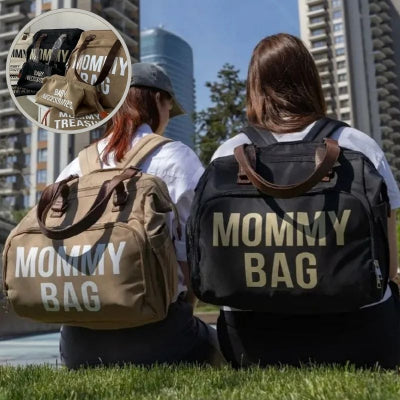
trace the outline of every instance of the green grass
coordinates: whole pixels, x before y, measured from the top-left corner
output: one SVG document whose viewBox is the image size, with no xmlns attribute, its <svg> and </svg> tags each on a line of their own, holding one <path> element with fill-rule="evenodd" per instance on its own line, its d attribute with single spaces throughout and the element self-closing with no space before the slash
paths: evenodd
<svg viewBox="0 0 400 400">
<path fill-rule="evenodd" d="M 90 369 L 77 371 L 68 371 L 63 368 L 58 368 L 30 366 L 22 368 L 0 367 L 0 400 L 19 399 L 40 400 L 71 399 L 81 400 L 92 399 L 133 399 L 138 400 L 147 399 L 155 400 L 160 399 L 199 400 L 214 399 L 223 400 L 227 399 L 260 400 L 264 399 L 295 400 L 328 400 L 332 399 L 349 400 L 400 399 L 400 378 L 397 372 L 358 370 L 349 367 L 343 368 L 325 367 L 296 369 L 287 367 L 236 371 L 230 368 L 216 369 L 201 367 L 189 367 L 185 366 L 171 367 L 158 366 L 148 369 L 135 367 Z"/>
</svg>

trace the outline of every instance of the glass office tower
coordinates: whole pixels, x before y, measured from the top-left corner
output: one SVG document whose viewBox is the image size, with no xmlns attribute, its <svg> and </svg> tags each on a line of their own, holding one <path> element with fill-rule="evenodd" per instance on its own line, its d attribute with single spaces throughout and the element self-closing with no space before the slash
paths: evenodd
<svg viewBox="0 0 400 400">
<path fill-rule="evenodd" d="M 193 71 L 193 54 L 192 49 L 188 43 L 176 35 L 161 28 L 155 28 L 142 31 L 140 40 L 141 42 L 141 61 L 157 64 L 163 68 L 171 79 L 175 93 L 179 102 L 185 110 L 187 114 L 173 118 L 169 123 L 166 130 L 165 135 L 175 140 L 179 140 L 192 148 L 194 147 L 194 125 L 192 121 L 192 114 L 195 109 L 195 95 Z"/>
</svg>

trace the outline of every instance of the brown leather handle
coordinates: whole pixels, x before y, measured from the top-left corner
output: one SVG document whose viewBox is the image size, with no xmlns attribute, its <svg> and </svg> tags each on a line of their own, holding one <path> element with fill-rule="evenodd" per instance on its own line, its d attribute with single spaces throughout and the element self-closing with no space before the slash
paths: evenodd
<svg viewBox="0 0 400 400">
<path fill-rule="evenodd" d="M 121 43 L 118 38 L 114 43 L 110 50 L 108 54 L 98 77 L 96 81 L 92 86 L 96 86 L 102 83 L 107 76 L 114 62 L 118 52 L 121 46 Z M 74 70 L 75 76 L 80 82 L 91 83 L 83 81 L 83 80 L 77 70 L 76 66 L 78 62 L 80 56 L 84 50 L 88 47 L 89 43 L 97 37 L 94 35 L 89 35 L 84 41 L 80 47 L 76 57 L 75 66 Z"/>
<path fill-rule="evenodd" d="M 263 193 L 269 196 L 279 198 L 290 198 L 298 196 L 308 191 L 323 179 L 331 171 L 339 156 L 340 152 L 340 148 L 337 141 L 327 138 L 324 141 L 326 146 L 324 155 L 320 163 L 316 167 L 312 174 L 304 181 L 296 184 L 286 185 L 278 185 L 267 181 L 256 172 L 252 166 L 245 149 L 246 144 L 236 147 L 234 151 L 235 157 L 240 167 L 244 172 L 252 184 Z"/>
<path fill-rule="evenodd" d="M 114 191 L 123 189 L 123 181 L 131 178 L 137 174 L 139 170 L 130 166 L 120 174 L 103 183 L 94 202 L 85 216 L 74 224 L 64 228 L 48 228 L 45 224 L 47 214 L 55 201 L 61 194 L 64 186 L 72 177 L 49 186 L 44 190 L 38 204 L 37 211 L 37 219 L 41 232 L 48 238 L 56 240 L 62 240 L 76 235 L 88 229 L 100 218 L 107 206 L 109 200 Z"/>
</svg>

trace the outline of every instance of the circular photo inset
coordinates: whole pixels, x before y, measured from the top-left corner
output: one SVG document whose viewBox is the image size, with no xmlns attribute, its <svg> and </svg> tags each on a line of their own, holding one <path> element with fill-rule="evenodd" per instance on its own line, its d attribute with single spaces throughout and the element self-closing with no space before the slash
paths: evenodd
<svg viewBox="0 0 400 400">
<path fill-rule="evenodd" d="M 8 88 L 17 107 L 31 121 L 42 128 L 57 133 L 77 134 L 99 127 L 109 120 L 122 104 L 128 94 L 131 77 L 131 61 L 128 49 L 122 37 L 112 25 L 96 14 L 81 9 L 59 9 L 40 15 L 28 23 L 19 33 L 12 43 L 7 59 L 6 70 Z"/>
</svg>

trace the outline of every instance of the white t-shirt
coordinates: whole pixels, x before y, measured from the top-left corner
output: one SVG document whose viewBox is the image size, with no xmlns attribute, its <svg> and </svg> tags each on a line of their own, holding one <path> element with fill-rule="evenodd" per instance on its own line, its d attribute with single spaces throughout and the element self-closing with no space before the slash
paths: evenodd
<svg viewBox="0 0 400 400">
<path fill-rule="evenodd" d="M 356 129 L 349 127 L 340 127 L 330 138 L 337 140 L 340 146 L 352 150 L 362 152 L 374 165 L 384 179 L 388 189 L 388 194 L 392 210 L 400 208 L 400 192 L 384 153 L 377 143 L 371 137 Z M 213 155 L 212 160 L 224 156 L 233 155 L 234 148 L 246 143 L 251 144 L 250 140 L 244 133 L 240 133 L 222 144 Z M 293 141 L 302 140 L 315 124 L 315 122 L 308 126 L 303 130 L 299 132 L 279 134 L 273 133 L 273 135 L 278 142 Z M 390 298 L 391 292 L 388 286 L 383 298 L 380 302 L 367 305 L 362 308 L 367 307 L 383 302 Z M 224 310 L 231 310 L 225 306 Z"/>
<path fill-rule="evenodd" d="M 204 171 L 204 169 L 197 155 L 189 147 L 178 141 L 173 141 L 164 145 L 153 152 L 140 166 L 142 171 L 159 177 L 166 183 L 172 200 L 176 205 L 183 234 L 181 240 L 174 239 L 175 248 L 178 261 L 187 261 L 185 230 L 186 223 L 190 213 L 190 209 L 194 194 L 194 190 L 200 177 Z M 82 175 L 79 163 L 79 158 L 75 158 L 61 173 L 56 181 L 62 180 L 72 174 Z M 152 132 L 151 126 L 143 123 L 138 129 L 133 137 L 131 145 L 132 147 L 142 138 Z M 178 294 L 186 290 L 181 269 L 178 267 L 179 276 L 178 287 Z M 103 152 L 108 142 L 108 138 L 104 138 L 97 143 L 99 154 Z M 109 161 L 108 165 L 102 164 L 102 168 L 106 169 L 115 167 L 114 155 L 112 152 L 109 156 Z M 172 237 L 172 227 L 176 225 L 174 219 L 174 213 L 170 213 L 169 227 Z"/>
</svg>

